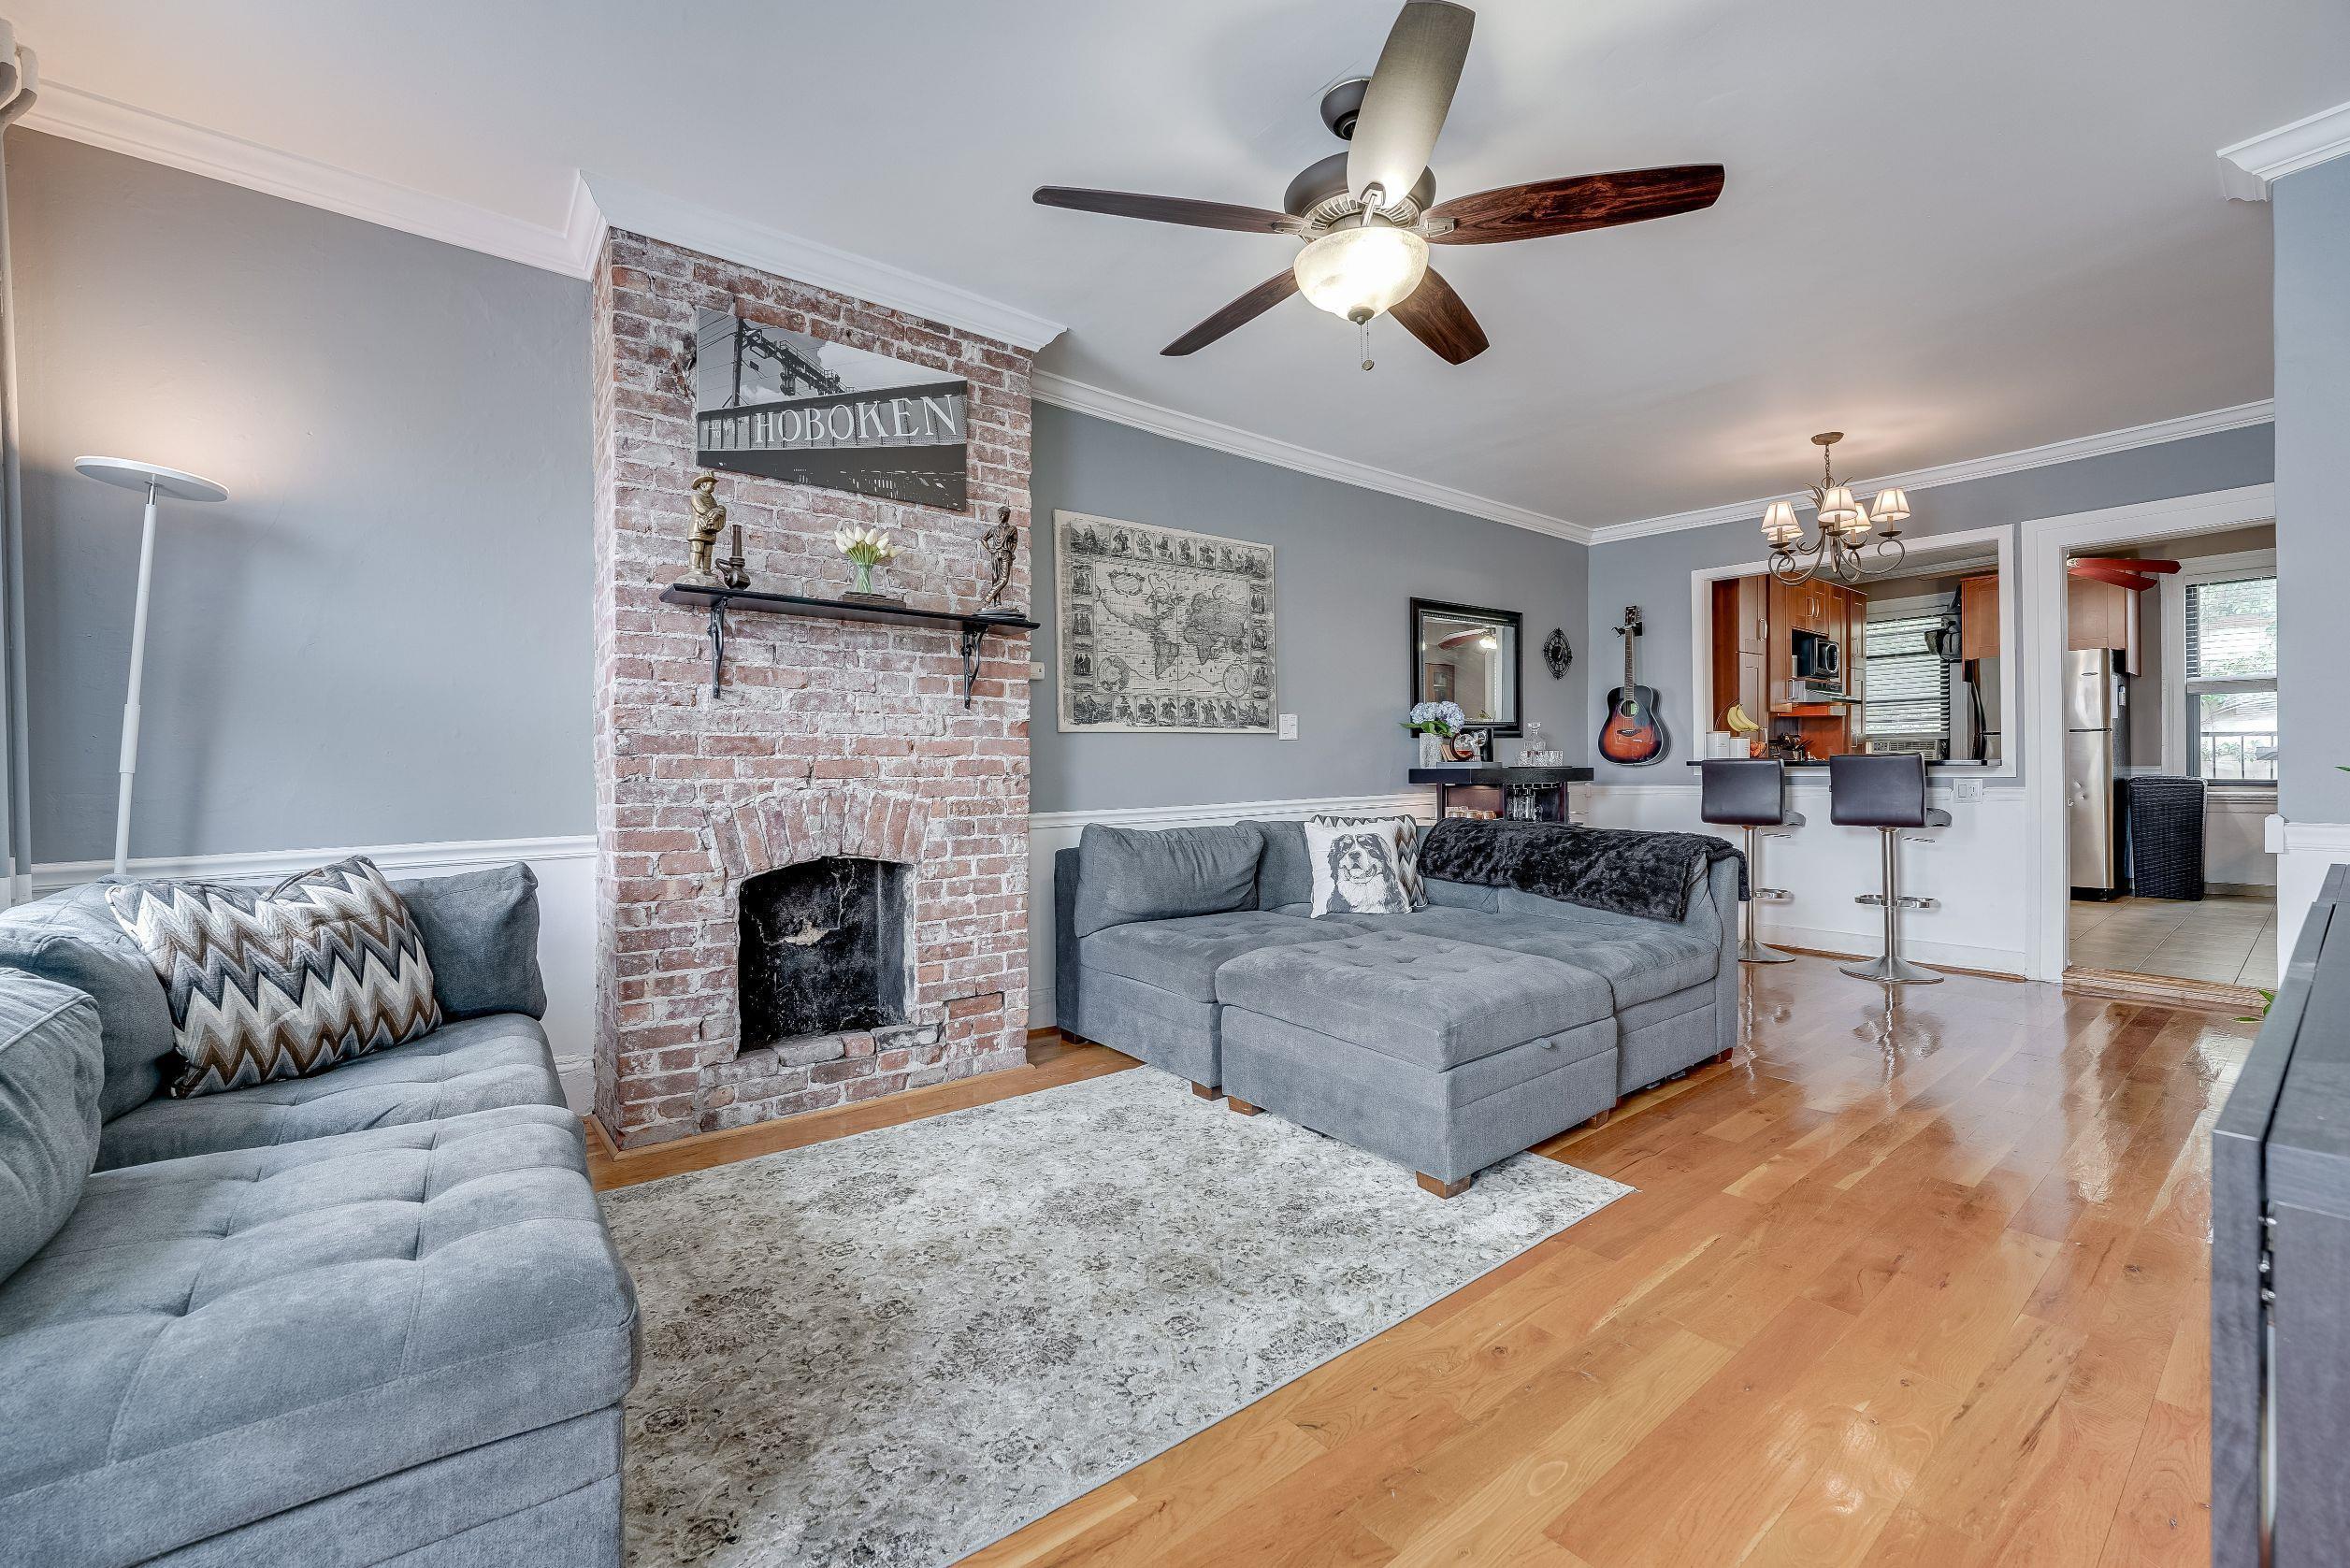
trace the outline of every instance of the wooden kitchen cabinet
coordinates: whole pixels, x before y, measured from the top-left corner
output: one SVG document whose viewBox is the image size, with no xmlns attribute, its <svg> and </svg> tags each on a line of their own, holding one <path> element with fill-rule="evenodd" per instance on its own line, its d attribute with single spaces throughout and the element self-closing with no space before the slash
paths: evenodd
<svg viewBox="0 0 2350 1568">
<path fill-rule="evenodd" d="M 2001 656 L 1998 608 L 1998 580 L 1996 573 L 1966 578 L 1959 583 L 1962 629 L 1962 658 L 1970 661 Z"/>
<path fill-rule="evenodd" d="M 2074 651 L 2113 650 L 2122 656 L 2118 666 L 2124 673 L 2138 673 L 2137 615 L 2133 591 L 2116 584 L 2081 577 L 2068 577 L 2068 650 Z"/>
<path fill-rule="evenodd" d="M 1733 609 L 1736 627 L 1736 647 L 1738 654 L 1761 655 L 1767 654 L 1769 643 L 1769 579 L 1764 575 L 1735 580 Z"/>
<path fill-rule="evenodd" d="M 1767 726 L 1769 714 L 1767 655 L 1759 652 L 1741 652 L 1737 655 L 1735 662 L 1736 702 L 1756 723 Z"/>
</svg>

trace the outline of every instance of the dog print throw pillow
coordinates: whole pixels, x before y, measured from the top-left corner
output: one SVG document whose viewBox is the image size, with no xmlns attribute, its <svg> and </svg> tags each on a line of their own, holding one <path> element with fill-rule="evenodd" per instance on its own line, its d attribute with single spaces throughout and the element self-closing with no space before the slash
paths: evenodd
<svg viewBox="0 0 2350 1568">
<path fill-rule="evenodd" d="M 1411 909 L 1401 880 L 1394 836 L 1389 827 L 1379 825 L 1346 824 L 1326 825 L 1310 821 L 1304 827 L 1313 878 L 1313 897 L 1310 913 L 1317 917 L 1334 914 L 1401 914 Z"/>
<path fill-rule="evenodd" d="M 1420 841 L 1420 824 L 1409 816 L 1352 816 L 1322 813 L 1308 817 L 1309 824 L 1329 827 L 1366 827 L 1386 832 L 1391 836 L 1398 872 L 1409 911 L 1424 909 L 1429 901 L 1418 864 Z"/>
</svg>

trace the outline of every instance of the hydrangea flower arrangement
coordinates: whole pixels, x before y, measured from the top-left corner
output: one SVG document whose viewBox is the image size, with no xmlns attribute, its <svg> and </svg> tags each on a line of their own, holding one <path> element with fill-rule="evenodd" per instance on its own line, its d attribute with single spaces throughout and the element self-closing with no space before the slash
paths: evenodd
<svg viewBox="0 0 2350 1568">
<path fill-rule="evenodd" d="M 1464 727 L 1466 721 L 1464 711 L 1453 701 L 1420 702 L 1412 708 L 1404 726 L 1413 734 L 1432 734 L 1448 738 L 1457 734 Z"/>
</svg>

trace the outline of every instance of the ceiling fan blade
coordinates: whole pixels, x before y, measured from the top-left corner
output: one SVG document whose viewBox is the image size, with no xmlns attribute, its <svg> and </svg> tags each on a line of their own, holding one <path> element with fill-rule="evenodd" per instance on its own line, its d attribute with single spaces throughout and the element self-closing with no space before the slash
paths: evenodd
<svg viewBox="0 0 2350 1568">
<path fill-rule="evenodd" d="M 1399 13 L 1366 87 L 1346 156 L 1348 191 L 1358 196 L 1375 183 L 1384 192 L 1383 205 L 1392 205 L 1408 194 L 1430 162 L 1464 64 L 1474 21 L 1474 11 L 1447 0 L 1409 0 Z"/>
<path fill-rule="evenodd" d="M 1449 220 L 1456 225 L 1447 232 L 1427 234 L 1430 243 L 1451 244 L 1493 243 L 1614 226 L 1702 209 L 1713 204 L 1722 192 L 1725 170 L 1719 165 L 1694 165 L 1562 178 L 1483 192 L 1439 204 L 1427 215 L 1431 221 Z"/>
<path fill-rule="evenodd" d="M 1035 190 L 1032 200 L 1040 205 L 1191 226 L 1255 233 L 1295 234 L 1303 228 L 1300 221 L 1289 214 L 1237 205 L 1133 193 L 1047 186 Z"/>
<path fill-rule="evenodd" d="M 1490 346 L 1482 328 L 1451 286 L 1432 267 L 1410 295 L 1389 312 L 1419 340 L 1451 364 L 1462 364 L 1485 351 Z"/>
<path fill-rule="evenodd" d="M 1187 355 L 1216 340 L 1296 294 L 1299 289 L 1293 270 L 1285 269 L 1222 308 L 1162 349 L 1162 356 Z"/>
</svg>

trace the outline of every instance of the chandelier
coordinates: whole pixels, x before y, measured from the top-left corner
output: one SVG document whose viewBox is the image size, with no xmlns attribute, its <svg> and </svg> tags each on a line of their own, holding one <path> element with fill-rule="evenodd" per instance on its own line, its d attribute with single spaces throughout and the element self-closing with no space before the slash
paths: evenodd
<svg viewBox="0 0 2350 1568">
<path fill-rule="evenodd" d="M 1783 499 L 1769 503 L 1760 526 L 1771 548 L 1769 573 L 1791 587 L 1824 573 L 1848 583 L 1893 571 L 1902 565 L 1906 553 L 1897 525 L 1911 514 L 1905 491 L 1897 486 L 1881 489 L 1868 507 L 1860 506 L 1850 486 L 1833 477 L 1830 448 L 1843 438 L 1841 431 L 1815 434 L 1810 440 L 1822 449 L 1823 479 L 1809 488 L 1816 512 L 1817 537 L 1807 539 L 1793 503 Z M 1867 542 L 1873 529 L 1879 533 L 1872 548 Z"/>
</svg>

